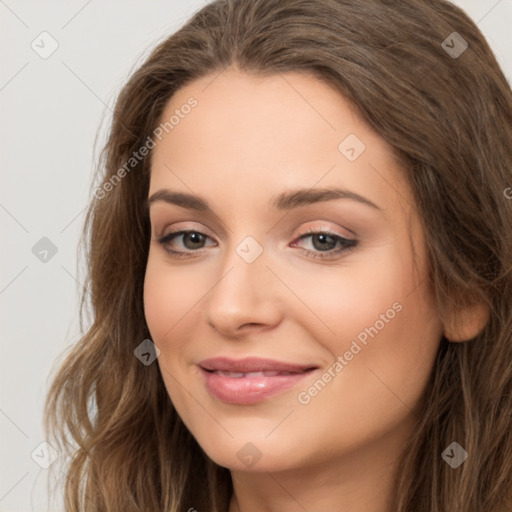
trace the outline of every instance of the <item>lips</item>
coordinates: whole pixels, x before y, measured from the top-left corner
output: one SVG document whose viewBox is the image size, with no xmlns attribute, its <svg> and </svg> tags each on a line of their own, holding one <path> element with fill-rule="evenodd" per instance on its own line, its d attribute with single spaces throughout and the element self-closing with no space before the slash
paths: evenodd
<svg viewBox="0 0 512 512">
<path fill-rule="evenodd" d="M 296 373 L 311 369 L 316 367 L 312 365 L 297 364 L 262 358 L 250 357 L 240 360 L 236 360 L 224 357 L 216 357 L 218 358 L 207 359 L 200 362 L 199 365 L 206 370 L 232 372 L 239 373 L 262 372 L 281 372 Z"/>
<path fill-rule="evenodd" d="M 318 368 L 313 365 L 305 365 L 253 357 L 239 360 L 220 357 L 201 361 L 198 365 L 204 378 L 205 385 L 212 396 L 226 403 L 242 405 L 254 404 L 281 393 L 296 385 L 303 379 Z"/>
<path fill-rule="evenodd" d="M 216 370 L 207 370 L 212 372 L 226 377 L 237 378 L 248 377 L 246 378 L 265 377 L 274 377 L 280 375 L 290 375 L 296 372 L 276 371 L 266 371 L 244 372 L 235 372 Z"/>
</svg>

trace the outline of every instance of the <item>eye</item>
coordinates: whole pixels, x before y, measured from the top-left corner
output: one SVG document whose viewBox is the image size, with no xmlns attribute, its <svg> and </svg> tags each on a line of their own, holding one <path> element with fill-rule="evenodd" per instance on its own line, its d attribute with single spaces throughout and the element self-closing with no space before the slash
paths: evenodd
<svg viewBox="0 0 512 512">
<path fill-rule="evenodd" d="M 321 259 L 334 257 L 335 256 L 353 250 L 356 246 L 358 242 L 354 239 L 349 239 L 333 233 L 325 231 L 308 231 L 307 233 L 301 236 L 298 240 L 311 239 L 313 250 L 304 249 L 306 255 Z"/>
<path fill-rule="evenodd" d="M 175 238 L 181 237 L 182 243 L 185 247 L 193 252 L 198 252 L 197 250 L 203 248 L 202 244 L 204 243 L 205 239 L 210 238 L 205 234 L 195 230 L 184 230 L 182 231 L 172 232 L 159 239 L 158 241 L 170 255 L 177 258 L 184 257 L 188 257 L 191 255 L 188 251 L 178 250 L 171 248 L 171 243 Z"/>
<path fill-rule="evenodd" d="M 313 246 L 313 250 L 307 249 L 301 249 L 305 254 L 314 258 L 330 258 L 349 251 L 355 248 L 358 242 L 354 239 L 349 239 L 333 233 L 325 231 L 308 231 L 307 233 L 298 238 L 298 240 L 304 240 L 310 238 Z M 204 246 L 206 239 L 210 239 L 207 234 L 194 230 L 181 230 L 183 231 L 172 232 L 157 240 L 171 257 L 180 258 L 193 257 L 193 253 L 200 253 Z M 181 237 L 181 244 L 186 248 L 183 250 L 172 248 L 170 244 Z"/>
</svg>

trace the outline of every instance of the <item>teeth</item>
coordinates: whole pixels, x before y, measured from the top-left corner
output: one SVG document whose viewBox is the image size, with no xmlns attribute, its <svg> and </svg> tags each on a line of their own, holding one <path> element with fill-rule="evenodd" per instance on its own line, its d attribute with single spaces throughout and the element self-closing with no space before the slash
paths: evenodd
<svg viewBox="0 0 512 512">
<path fill-rule="evenodd" d="M 283 371 L 284 372 L 276 371 L 266 371 L 248 372 L 244 373 L 240 372 L 232 372 L 216 370 L 213 372 L 226 377 L 233 378 L 240 378 L 244 377 L 249 378 L 256 378 L 269 377 L 289 375 L 292 373 L 291 372 Z"/>
<path fill-rule="evenodd" d="M 244 376 L 244 373 L 233 372 L 221 371 L 214 371 L 216 372 L 213 372 L 226 377 L 237 378 L 239 378 Z"/>
</svg>

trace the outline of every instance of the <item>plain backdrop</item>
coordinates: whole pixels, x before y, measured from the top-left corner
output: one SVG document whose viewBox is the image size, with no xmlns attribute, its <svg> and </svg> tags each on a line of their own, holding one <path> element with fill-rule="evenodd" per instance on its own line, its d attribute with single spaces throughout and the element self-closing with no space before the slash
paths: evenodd
<svg viewBox="0 0 512 512">
<path fill-rule="evenodd" d="M 38 2 L 34 0 L 0 0 L 0 112 L 1 187 L 0 192 L 1 257 L 0 278 L 1 330 L 0 387 L 0 512 L 48 511 L 45 461 L 52 455 L 43 438 L 42 411 L 50 373 L 58 356 L 79 338 L 78 311 L 78 292 L 82 287 L 77 270 L 77 246 L 84 219 L 93 170 L 117 93 L 129 75 L 141 62 L 155 44 L 177 29 L 197 10 L 206 4 L 205 0 L 129 1 L 69 0 Z M 475 20 L 489 42 L 510 83 L 512 75 L 512 0 L 456 0 L 457 4 Z"/>
</svg>

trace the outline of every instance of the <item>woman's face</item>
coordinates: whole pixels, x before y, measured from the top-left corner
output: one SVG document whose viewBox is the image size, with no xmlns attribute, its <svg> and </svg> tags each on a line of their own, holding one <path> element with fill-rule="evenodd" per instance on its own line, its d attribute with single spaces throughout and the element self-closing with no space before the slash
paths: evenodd
<svg viewBox="0 0 512 512">
<path fill-rule="evenodd" d="M 354 462 L 377 446 L 386 460 L 394 459 L 410 430 L 443 333 L 428 285 L 423 231 L 408 184 L 393 159 L 390 146 L 361 119 L 345 98 L 317 79 L 297 72 L 258 78 L 230 68 L 219 75 L 200 79 L 179 90 L 168 104 L 162 122 L 174 117 L 153 149 L 149 197 L 152 235 L 144 287 L 145 312 L 152 339 L 160 350 L 158 362 L 170 399 L 193 436 L 214 461 L 233 470 L 274 471 L 311 466 L 354 454 Z M 339 193 L 319 193 L 340 188 Z"/>
</svg>

